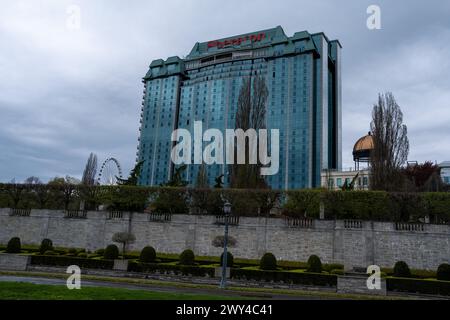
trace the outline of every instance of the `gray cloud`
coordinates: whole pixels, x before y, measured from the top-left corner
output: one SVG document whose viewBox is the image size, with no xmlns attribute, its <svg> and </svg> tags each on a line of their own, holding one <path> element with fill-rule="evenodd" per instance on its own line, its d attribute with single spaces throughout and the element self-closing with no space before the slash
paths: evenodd
<svg viewBox="0 0 450 320">
<path fill-rule="evenodd" d="M 450 76 L 450 20 L 450 4 L 446 1 L 434 1 L 432 6 L 423 1 L 308 1 L 178 1 L 69 1 L 30 1 L 3 2 L 0 14 L 0 171 L 0 181 L 21 180 L 34 174 L 46 180 L 56 175 L 72 175 L 80 177 L 90 151 L 97 153 L 100 161 L 109 156 L 117 157 L 127 173 L 134 164 L 143 86 L 141 80 L 151 60 L 176 55 L 183 56 L 188 54 L 195 42 L 204 41 L 281 25 L 289 36 L 297 31 L 324 32 L 332 39 L 338 38 L 343 46 L 343 103 L 344 167 L 352 166 L 351 151 L 354 141 L 369 130 L 370 112 L 379 92 L 392 91 L 403 109 L 405 122 L 408 126 L 411 146 L 410 159 L 419 161 L 432 160 L 450 160 Z M 366 7 L 371 4 L 379 4 L 382 11 L 382 29 L 371 31 L 366 28 Z M 67 7 L 73 3 L 81 8 L 81 29 L 72 31 L 66 27 Z"/>
</svg>

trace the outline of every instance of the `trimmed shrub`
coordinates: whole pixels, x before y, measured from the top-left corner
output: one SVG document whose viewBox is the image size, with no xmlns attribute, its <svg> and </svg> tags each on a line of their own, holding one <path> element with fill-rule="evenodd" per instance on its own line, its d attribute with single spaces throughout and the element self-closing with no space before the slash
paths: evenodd
<svg viewBox="0 0 450 320">
<path fill-rule="evenodd" d="M 286 284 L 293 284 L 310 285 L 321 286 L 336 287 L 337 283 L 337 276 L 332 274 L 324 274 L 291 272 L 281 271 L 271 271 L 257 270 L 241 269 L 231 268 L 231 278 L 236 279 L 241 279 L 249 281 L 251 280 L 256 281 L 264 281 L 268 282 L 272 281 L 277 282 L 282 282 Z"/>
<path fill-rule="evenodd" d="M 232 254 L 228 251 L 227 252 L 227 267 L 233 267 L 234 262 L 234 258 Z M 220 264 L 222 267 L 223 263 L 223 254 L 222 252 L 220 259 Z"/>
<path fill-rule="evenodd" d="M 261 259 L 260 262 L 260 269 L 265 270 L 277 270 L 277 261 L 275 257 L 272 253 L 265 253 Z"/>
<path fill-rule="evenodd" d="M 440 265 L 439 266 L 437 270 L 437 279 L 439 280 L 450 281 L 450 264 L 444 263 Z"/>
<path fill-rule="evenodd" d="M 322 271 L 322 264 L 320 258 L 316 255 L 311 255 L 308 260 L 307 265 L 307 270 L 308 272 L 321 273 Z"/>
<path fill-rule="evenodd" d="M 54 250 L 52 241 L 49 239 L 43 239 L 39 248 L 39 252 L 40 254 L 44 254 L 47 251 L 52 251 Z"/>
<path fill-rule="evenodd" d="M 128 270 L 132 272 L 160 273 L 164 274 L 187 275 L 205 277 L 205 276 L 214 277 L 215 271 L 213 267 L 205 267 L 182 265 L 171 265 L 159 263 L 144 263 L 130 262 Z"/>
<path fill-rule="evenodd" d="M 330 274 L 340 275 L 344 275 L 344 270 L 340 269 L 334 269 L 330 271 Z"/>
<path fill-rule="evenodd" d="M 20 238 L 16 237 L 12 237 L 8 242 L 6 249 L 6 253 L 20 253 L 21 251 L 21 245 Z"/>
<path fill-rule="evenodd" d="M 81 268 L 104 269 L 113 269 L 113 261 L 111 260 L 85 259 L 87 258 L 72 257 L 62 256 L 33 255 L 31 258 L 31 264 L 34 265 L 62 266 L 78 265 Z"/>
<path fill-rule="evenodd" d="M 403 261 L 399 261 L 394 265 L 393 274 L 396 277 L 411 277 L 411 272 L 408 265 Z"/>
<path fill-rule="evenodd" d="M 117 259 L 119 255 L 119 250 L 117 246 L 113 244 L 109 244 L 104 251 L 104 259 L 111 260 Z"/>
<path fill-rule="evenodd" d="M 450 282 L 448 281 L 433 280 L 417 279 L 395 278 L 389 277 L 386 280 L 387 290 L 389 291 L 406 292 L 426 294 L 445 295 L 450 296 Z"/>
<path fill-rule="evenodd" d="M 329 264 L 322 264 L 322 270 L 324 271 L 331 272 L 333 270 L 344 270 L 344 266 L 343 264 L 331 263 Z"/>
<path fill-rule="evenodd" d="M 154 262 L 156 258 L 156 252 L 154 248 L 150 246 L 147 246 L 142 249 L 142 250 L 139 258 L 140 262 L 149 263 Z"/>
<path fill-rule="evenodd" d="M 83 252 L 79 252 L 81 253 L 78 253 L 77 257 L 83 258 L 87 258 L 87 253 Z"/>
<path fill-rule="evenodd" d="M 180 260 L 179 264 L 184 265 L 194 265 L 195 263 L 195 256 L 193 251 L 189 249 L 187 249 L 183 251 L 180 256 Z"/>
<path fill-rule="evenodd" d="M 76 255 L 77 253 L 77 249 L 73 248 L 70 248 L 68 251 L 69 254 L 73 254 Z"/>
<path fill-rule="evenodd" d="M 97 250 L 96 249 L 95 254 L 102 256 L 104 255 L 105 249 L 102 248 Z"/>
<path fill-rule="evenodd" d="M 51 256 L 59 255 L 54 251 L 52 250 L 48 250 L 44 252 L 44 255 Z"/>
</svg>

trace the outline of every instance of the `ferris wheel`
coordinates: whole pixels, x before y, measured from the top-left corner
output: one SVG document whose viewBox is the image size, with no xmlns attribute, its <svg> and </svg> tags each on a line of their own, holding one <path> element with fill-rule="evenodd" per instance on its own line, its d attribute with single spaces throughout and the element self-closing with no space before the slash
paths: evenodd
<svg viewBox="0 0 450 320">
<path fill-rule="evenodd" d="M 117 183 L 117 178 L 123 179 L 122 178 L 122 172 L 121 167 L 117 159 L 110 157 L 105 160 L 102 165 L 99 172 L 97 180 L 97 183 L 101 185 L 116 185 Z"/>
</svg>

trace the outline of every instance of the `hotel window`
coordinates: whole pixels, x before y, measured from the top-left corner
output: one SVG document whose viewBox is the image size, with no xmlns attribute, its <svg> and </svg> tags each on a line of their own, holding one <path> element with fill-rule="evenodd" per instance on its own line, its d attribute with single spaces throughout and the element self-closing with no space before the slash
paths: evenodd
<svg viewBox="0 0 450 320">
<path fill-rule="evenodd" d="M 342 187 L 342 178 L 338 178 L 336 179 L 337 181 L 336 183 L 337 187 Z"/>
</svg>

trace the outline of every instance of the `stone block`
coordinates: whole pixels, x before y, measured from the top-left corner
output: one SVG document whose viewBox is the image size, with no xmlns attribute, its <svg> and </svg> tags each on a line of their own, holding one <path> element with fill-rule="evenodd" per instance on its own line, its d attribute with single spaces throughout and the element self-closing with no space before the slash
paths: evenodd
<svg viewBox="0 0 450 320">
<path fill-rule="evenodd" d="M 1 253 L 0 256 L 0 269 L 3 270 L 15 270 L 22 271 L 26 270 L 28 265 L 30 262 L 30 256 L 26 255 L 13 254 Z"/>
</svg>

